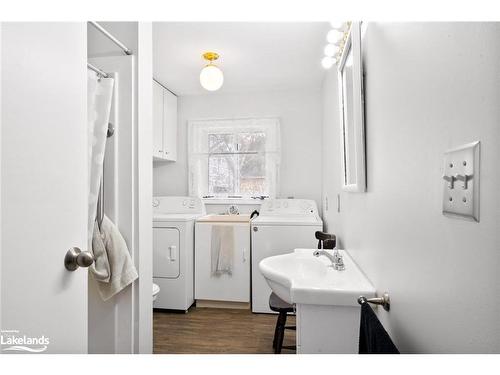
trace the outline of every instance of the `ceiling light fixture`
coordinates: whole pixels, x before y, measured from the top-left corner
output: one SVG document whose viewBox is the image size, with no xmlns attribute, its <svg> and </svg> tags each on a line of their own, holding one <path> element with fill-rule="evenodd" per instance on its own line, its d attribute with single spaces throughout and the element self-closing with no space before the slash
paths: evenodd
<svg viewBox="0 0 500 375">
<path fill-rule="evenodd" d="M 214 52 L 207 52 L 202 55 L 204 59 L 210 62 L 200 71 L 200 83 L 203 88 L 209 91 L 215 91 L 221 88 L 223 84 L 224 80 L 223 72 L 217 66 L 212 63 L 219 58 L 218 54 Z"/>
</svg>

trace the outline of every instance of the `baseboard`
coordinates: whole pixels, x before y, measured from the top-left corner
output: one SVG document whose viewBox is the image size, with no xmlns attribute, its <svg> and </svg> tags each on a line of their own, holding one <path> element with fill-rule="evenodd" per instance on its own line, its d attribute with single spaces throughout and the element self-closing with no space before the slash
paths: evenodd
<svg viewBox="0 0 500 375">
<path fill-rule="evenodd" d="M 196 307 L 199 308 L 214 308 L 243 309 L 247 309 L 249 310 L 251 306 L 249 302 L 238 302 L 226 301 L 204 300 L 196 300 Z"/>
</svg>

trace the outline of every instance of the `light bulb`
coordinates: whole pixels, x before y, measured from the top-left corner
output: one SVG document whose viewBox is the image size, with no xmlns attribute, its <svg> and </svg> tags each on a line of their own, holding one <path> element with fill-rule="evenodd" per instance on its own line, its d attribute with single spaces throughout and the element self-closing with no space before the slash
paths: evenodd
<svg viewBox="0 0 500 375">
<path fill-rule="evenodd" d="M 324 69 L 329 69 L 334 65 L 336 61 L 333 57 L 325 56 L 321 61 L 321 63 Z"/>
<path fill-rule="evenodd" d="M 328 43 L 333 44 L 343 39 L 343 33 L 337 30 L 333 29 L 329 31 L 327 35 L 327 39 Z"/>
<path fill-rule="evenodd" d="M 223 84 L 224 78 L 222 71 L 216 66 L 212 64 L 208 64 L 210 65 L 205 66 L 200 73 L 200 83 L 202 87 L 209 91 L 215 91 L 221 88 Z"/>
<path fill-rule="evenodd" d="M 338 50 L 337 46 L 336 46 L 332 44 L 329 44 L 325 46 L 324 51 L 325 56 L 332 57 L 336 54 Z"/>
</svg>

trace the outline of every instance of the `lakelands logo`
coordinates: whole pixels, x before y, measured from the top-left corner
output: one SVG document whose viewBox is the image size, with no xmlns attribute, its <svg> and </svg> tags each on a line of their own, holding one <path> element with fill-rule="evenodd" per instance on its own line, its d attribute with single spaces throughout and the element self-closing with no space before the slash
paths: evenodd
<svg viewBox="0 0 500 375">
<path fill-rule="evenodd" d="M 49 338 L 44 336 L 44 335 L 36 337 L 29 336 L 21 333 L 17 330 L 0 330 L 0 347 L 3 352 L 23 352 L 40 353 L 46 351 L 50 342 Z"/>
</svg>

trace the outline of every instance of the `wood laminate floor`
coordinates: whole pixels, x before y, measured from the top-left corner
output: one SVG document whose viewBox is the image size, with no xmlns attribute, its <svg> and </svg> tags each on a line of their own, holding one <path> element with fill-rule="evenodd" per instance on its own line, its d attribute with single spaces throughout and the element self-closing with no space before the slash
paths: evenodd
<svg viewBox="0 0 500 375">
<path fill-rule="evenodd" d="M 192 307 L 187 314 L 174 312 L 154 311 L 153 320 L 154 354 L 258 354 L 273 353 L 272 344 L 277 315 L 265 314 L 254 314 L 248 310 L 213 308 L 200 308 Z M 285 335 L 284 345 L 295 345 L 295 331 L 286 330 Z M 291 316 L 287 321 L 287 325 L 295 325 L 295 317 Z M 295 351 L 283 349 L 282 354 L 295 353 Z"/>
</svg>

